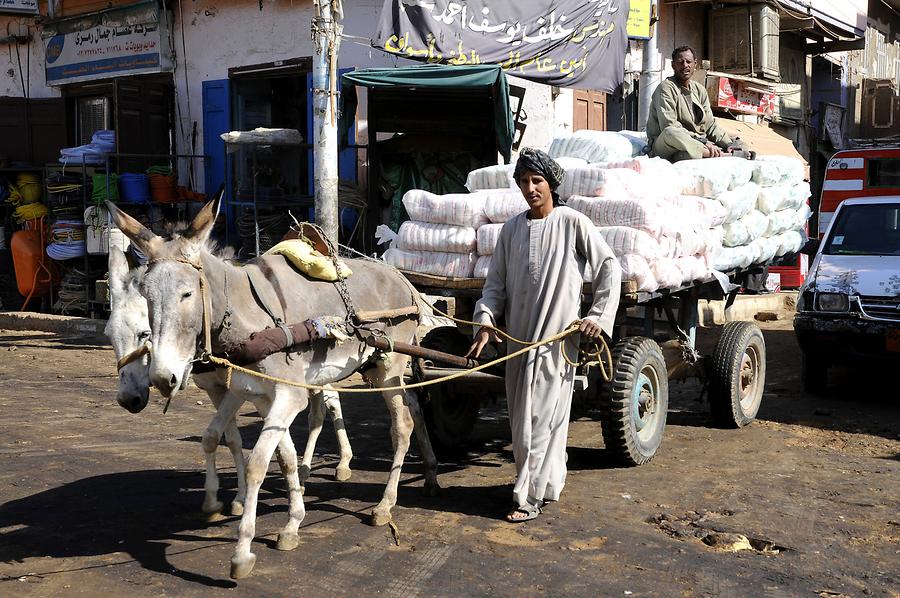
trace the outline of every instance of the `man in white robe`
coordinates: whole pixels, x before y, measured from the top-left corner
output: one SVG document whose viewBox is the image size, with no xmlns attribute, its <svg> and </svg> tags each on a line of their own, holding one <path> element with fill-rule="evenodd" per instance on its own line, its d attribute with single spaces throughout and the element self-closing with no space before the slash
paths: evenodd
<svg viewBox="0 0 900 598">
<path fill-rule="evenodd" d="M 593 339 L 603 334 L 611 338 L 620 292 L 621 270 L 615 256 L 589 219 L 573 209 L 560 205 L 555 191 L 566 172 L 544 152 L 525 147 L 520 154 L 514 176 L 530 208 L 504 224 L 495 249 L 481 298 L 476 305 L 474 320 L 485 326 L 504 326 L 510 335 L 523 341 L 534 342 L 559 333 L 579 318 L 584 273 L 592 285 L 592 305 L 580 325 L 580 333 Z M 506 362 L 506 390 L 517 476 L 513 491 L 515 508 L 508 514 L 507 521 L 518 522 L 533 519 L 540 514 L 544 501 L 558 501 L 566 480 L 566 446 L 575 371 L 563 358 L 563 349 L 572 361 L 577 357 L 578 334 L 564 341 L 540 347 Z M 478 356 L 488 340 L 499 340 L 491 329 L 484 326 L 477 331 L 469 356 Z M 510 351 L 521 348 L 513 342 Z"/>
</svg>

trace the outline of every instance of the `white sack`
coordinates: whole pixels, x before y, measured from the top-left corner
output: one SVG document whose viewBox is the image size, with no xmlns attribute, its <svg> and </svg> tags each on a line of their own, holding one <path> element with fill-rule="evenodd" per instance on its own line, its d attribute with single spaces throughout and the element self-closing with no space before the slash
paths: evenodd
<svg viewBox="0 0 900 598">
<path fill-rule="evenodd" d="M 642 230 L 655 237 L 659 237 L 665 229 L 674 232 L 672 228 L 672 211 L 671 207 L 661 202 L 650 200 L 643 201 L 628 198 L 596 197 L 575 196 L 568 199 L 567 205 L 589 217 L 596 226 L 623 226 Z"/>
<path fill-rule="evenodd" d="M 796 230 L 791 230 L 781 233 L 772 239 L 772 241 L 778 243 L 778 248 L 775 254 L 776 258 L 782 256 L 799 252 L 806 242 L 807 238 L 803 232 Z"/>
<path fill-rule="evenodd" d="M 707 251 L 708 243 L 707 227 L 698 226 L 688 221 L 681 221 L 676 233 L 673 235 L 665 235 L 669 238 L 660 238 L 660 244 L 664 249 L 670 245 L 666 244 L 671 241 L 672 247 L 666 255 L 673 257 L 681 257 L 704 253 Z"/>
<path fill-rule="evenodd" d="M 774 237 L 780 233 L 796 227 L 794 226 L 797 219 L 797 210 L 787 209 L 770 213 L 767 217 L 768 223 L 764 236 L 769 237 Z"/>
<path fill-rule="evenodd" d="M 714 198 L 725 207 L 727 214 L 725 221 L 727 223 L 733 222 L 743 217 L 757 206 L 759 191 L 759 186 L 754 183 L 748 183 L 734 190 L 725 191 Z"/>
<path fill-rule="evenodd" d="M 774 185 L 776 186 L 760 187 L 757 200 L 757 209 L 766 215 L 789 208 L 791 200 L 792 187 L 788 185 Z"/>
<path fill-rule="evenodd" d="M 529 209 L 528 205 L 522 194 L 517 188 L 513 190 L 489 190 L 477 192 L 484 198 L 484 212 L 489 221 L 493 223 L 503 223 L 512 218 L 520 213 Z"/>
<path fill-rule="evenodd" d="M 683 274 L 676 264 L 675 260 L 671 258 L 658 258 L 651 266 L 652 272 L 658 283 L 660 288 L 668 288 L 673 289 L 681 286 L 683 278 Z"/>
<path fill-rule="evenodd" d="M 750 243 L 749 247 L 754 251 L 753 262 L 762 264 L 771 260 L 774 258 L 779 248 L 779 242 L 769 238 L 762 237 L 756 239 Z"/>
<path fill-rule="evenodd" d="M 763 236 L 765 232 L 769 222 L 768 218 L 759 211 L 754 209 L 738 221 L 730 223 L 724 224 L 724 232 L 723 245 L 730 247 L 745 245 Z"/>
<path fill-rule="evenodd" d="M 681 195 L 670 198 L 669 202 L 687 218 L 695 219 L 708 228 L 720 226 L 724 223 L 728 215 L 728 210 L 717 200 L 701 196 Z"/>
<path fill-rule="evenodd" d="M 476 232 L 475 228 L 424 222 L 411 220 L 403 223 L 398 231 L 399 241 L 399 247 L 405 250 L 414 250 L 457 253 L 468 253 L 474 251 L 476 247 Z"/>
<path fill-rule="evenodd" d="M 592 165 L 573 169 L 567 172 L 557 191 L 561 198 L 566 199 L 575 196 L 589 197 L 602 196 L 621 197 L 626 195 L 626 191 L 619 178 L 611 175 L 609 170 Z"/>
<path fill-rule="evenodd" d="M 804 180 L 791 186 L 786 206 L 788 208 L 799 208 L 803 205 L 806 204 L 811 195 L 810 184 Z"/>
<path fill-rule="evenodd" d="M 484 214 L 484 202 L 485 196 L 481 194 L 454 194 L 438 195 L 422 190 L 414 189 L 405 193 L 402 200 L 411 220 L 476 228 L 482 224 L 487 222 L 487 218 Z"/>
<path fill-rule="evenodd" d="M 488 189 L 501 189 L 518 188 L 513 178 L 514 164 L 507 165 L 497 165 L 489 166 L 473 170 L 469 172 L 465 185 L 467 189 L 471 192 Z"/>
<path fill-rule="evenodd" d="M 488 255 L 478 257 L 473 272 L 473 278 L 486 278 L 490 267 L 492 256 Z"/>
<path fill-rule="evenodd" d="M 649 264 L 645 258 L 639 255 L 629 254 L 618 257 L 619 262 L 622 270 L 622 280 L 630 280 L 634 281 L 637 287 L 637 291 L 644 292 L 654 292 L 659 288 L 659 284 L 656 280 Z"/>
<path fill-rule="evenodd" d="M 692 255 L 676 258 L 674 261 L 675 265 L 682 273 L 682 284 L 687 285 L 697 281 L 701 281 L 705 280 L 709 277 L 708 264 L 706 258 L 701 255 Z"/>
<path fill-rule="evenodd" d="M 631 228 L 619 226 L 598 227 L 599 232 L 615 255 L 620 256 L 631 254 L 637 254 L 651 262 L 661 255 L 660 243 L 646 232 Z"/>
<path fill-rule="evenodd" d="M 714 197 L 728 190 L 736 189 L 750 182 L 753 171 L 752 161 L 731 156 L 722 157 L 680 161 L 673 164 L 677 172 L 685 177 L 685 187 L 683 191 L 685 195 L 700 195 L 708 197 Z"/>
<path fill-rule="evenodd" d="M 563 134 L 553 139 L 547 154 L 554 158 L 563 157 L 574 157 L 583 159 L 589 162 L 600 162 L 624 160 L 632 156 L 632 143 L 625 137 L 614 132 L 583 130 L 570 134 Z"/>
<path fill-rule="evenodd" d="M 499 238 L 500 232 L 503 226 L 502 222 L 483 225 L 477 229 L 477 253 L 481 256 L 488 256 L 492 255 Z"/>
<path fill-rule="evenodd" d="M 755 250 L 746 245 L 735 247 L 724 247 L 719 250 L 713 259 L 712 264 L 714 269 L 719 271 L 726 272 L 739 268 L 745 268 L 754 262 Z"/>
<path fill-rule="evenodd" d="M 477 257 L 474 253 L 467 254 L 408 250 L 395 248 L 391 248 L 386 251 L 383 257 L 385 261 L 399 269 L 433 275 L 462 278 L 472 277 Z"/>
<path fill-rule="evenodd" d="M 779 162 L 767 160 L 753 160 L 753 170 L 751 178 L 752 181 L 764 187 L 772 186 L 781 184 L 785 178 L 783 174 Z"/>
<path fill-rule="evenodd" d="M 789 228 L 796 230 L 800 230 L 804 229 L 807 222 L 811 215 L 811 211 L 808 205 L 804 204 L 794 211 L 794 224 Z"/>
<path fill-rule="evenodd" d="M 806 171 L 804 162 L 798 158 L 776 155 L 757 155 L 755 162 L 755 166 L 759 167 L 759 163 L 771 163 L 776 165 L 780 172 L 781 176 L 780 182 L 786 184 L 795 184 L 804 180 Z"/>
</svg>

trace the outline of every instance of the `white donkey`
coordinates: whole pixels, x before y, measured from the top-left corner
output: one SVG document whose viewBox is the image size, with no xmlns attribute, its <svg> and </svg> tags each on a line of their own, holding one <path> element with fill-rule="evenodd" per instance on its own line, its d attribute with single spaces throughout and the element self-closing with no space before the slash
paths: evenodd
<svg viewBox="0 0 900 598">
<path fill-rule="evenodd" d="M 213 372 L 192 374 L 196 385 L 206 391 L 217 413 L 203 434 L 201 443 L 206 456 L 205 496 L 202 507 L 203 513 L 212 514 L 222 512 L 224 505 L 217 498 L 219 483 L 216 467 L 215 452 L 224 431 L 225 440 L 234 460 L 239 491 L 230 507 L 230 514 L 242 515 L 246 491 L 245 466 L 242 448 L 242 441 L 234 415 L 247 398 L 252 401 L 261 415 L 265 416 L 271 405 L 271 398 L 262 396 L 244 396 L 228 391 Z M 111 247 L 109 257 L 109 277 L 111 312 L 105 331 L 118 360 L 135 353 L 150 339 L 150 327 L 146 299 L 139 293 L 139 284 L 147 267 L 141 266 L 130 270 L 124 253 L 116 247 Z M 352 458 L 352 451 L 343 422 L 340 402 L 336 392 L 324 393 L 310 393 L 309 434 L 299 473 L 300 484 L 304 484 L 309 475 L 316 443 L 323 425 L 326 407 L 333 423 L 339 446 L 339 461 L 334 475 L 339 482 L 351 478 L 350 462 Z M 149 357 L 145 354 L 140 358 L 124 365 L 120 368 L 117 403 L 131 413 L 138 413 L 146 407 L 149 396 Z M 278 454 L 279 462 L 285 475 L 291 468 L 296 469 L 296 454 L 290 435 L 285 434 L 279 446 Z"/>
<path fill-rule="evenodd" d="M 141 293 L 147 300 L 151 334 L 150 382 L 166 397 L 175 397 L 190 372 L 199 346 L 214 353 L 227 352 L 261 328 L 268 314 L 256 301 L 246 272 L 204 250 L 217 215 L 219 202 L 214 200 L 203 207 L 183 235 L 167 242 L 107 201 L 107 206 L 116 224 L 150 260 L 141 284 Z M 297 415 L 308 406 L 308 390 L 279 382 L 271 378 L 293 380 L 320 386 L 342 380 L 369 364 L 363 375 L 374 387 L 401 387 L 409 357 L 392 353 L 385 359 L 374 359 L 375 351 L 356 333 L 343 341 L 321 339 L 289 355 L 277 352 L 250 367 L 269 379 L 235 372 L 231 385 L 243 393 L 273 397 L 264 425 L 246 466 L 247 493 L 236 546 L 231 562 L 231 576 L 238 579 L 249 575 L 257 559 L 250 549 L 255 534 L 258 494 L 274 451 Z M 281 256 L 271 255 L 254 260 L 281 304 L 285 322 L 298 323 L 325 316 L 344 316 L 349 312 L 335 284 L 305 278 Z M 437 492 L 436 462 L 416 398 L 401 390 L 386 390 L 381 393 L 391 415 L 391 437 L 394 450 L 393 462 L 382 500 L 372 511 L 372 524 L 387 525 L 396 500 L 401 470 L 414 424 L 426 466 L 425 492 Z M 421 313 L 428 309 L 405 278 L 385 264 L 368 260 L 347 260 L 354 274 L 346 281 L 357 310 L 398 314 L 417 306 Z M 299 482 L 290 481 L 289 486 L 289 522 L 279 533 L 279 544 L 286 549 L 300 544 L 297 530 L 306 513 Z M 414 343 L 418 317 L 398 315 L 368 323 L 365 327 L 400 342 Z M 224 383 L 225 373 L 216 373 Z M 211 346 L 206 346 L 207 331 Z"/>
</svg>

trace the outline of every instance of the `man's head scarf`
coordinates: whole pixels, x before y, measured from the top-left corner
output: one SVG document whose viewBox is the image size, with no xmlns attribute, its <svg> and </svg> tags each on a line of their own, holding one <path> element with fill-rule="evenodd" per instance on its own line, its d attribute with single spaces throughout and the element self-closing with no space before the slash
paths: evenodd
<svg viewBox="0 0 900 598">
<path fill-rule="evenodd" d="M 514 179 L 518 182 L 521 176 L 527 171 L 536 172 L 546 179 L 551 189 L 556 190 L 562 182 L 565 176 L 565 171 L 557 162 L 546 153 L 538 149 L 528 147 L 521 149 L 514 171 Z"/>
</svg>

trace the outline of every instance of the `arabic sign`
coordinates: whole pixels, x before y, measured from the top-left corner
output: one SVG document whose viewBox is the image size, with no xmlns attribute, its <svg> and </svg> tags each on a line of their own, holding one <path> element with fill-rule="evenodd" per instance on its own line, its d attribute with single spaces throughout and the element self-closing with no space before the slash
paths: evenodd
<svg viewBox="0 0 900 598">
<path fill-rule="evenodd" d="M 0 0 L 0 14 L 26 14 L 35 15 L 39 13 L 37 0 Z"/>
<path fill-rule="evenodd" d="M 651 36 L 651 0 L 630 0 L 630 7 L 627 22 L 627 32 L 629 38 L 644 39 L 649 39 Z"/>
<path fill-rule="evenodd" d="M 773 114 L 776 101 L 776 93 L 757 91 L 742 81 L 725 77 L 709 77 L 711 84 L 708 88 L 712 107 L 726 108 L 735 112 L 769 116 Z"/>
<path fill-rule="evenodd" d="M 55 85 L 127 75 L 159 72 L 172 69 L 171 60 L 166 41 L 168 36 L 159 30 L 165 27 L 165 22 L 154 18 L 154 22 L 126 24 L 101 23 L 86 29 L 65 32 L 60 31 L 44 40 L 46 52 L 46 84 Z"/>
<path fill-rule="evenodd" d="M 476 64 L 499 64 L 508 74 L 547 84 L 612 92 L 624 79 L 624 58 L 627 47 L 626 20 L 629 10 L 629 0 L 522 0 L 502 3 L 485 0 L 385 0 L 373 44 L 388 53 L 425 62 L 455 65 Z"/>
</svg>

